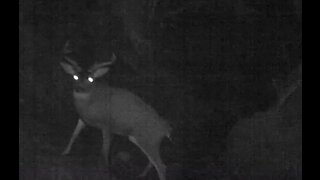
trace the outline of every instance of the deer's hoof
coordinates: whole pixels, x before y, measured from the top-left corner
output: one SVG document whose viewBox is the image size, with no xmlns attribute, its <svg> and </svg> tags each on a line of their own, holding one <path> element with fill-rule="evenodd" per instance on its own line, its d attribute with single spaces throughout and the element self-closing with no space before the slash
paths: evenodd
<svg viewBox="0 0 320 180">
<path fill-rule="evenodd" d="M 138 175 L 137 178 L 144 178 L 148 175 L 146 173 L 142 173 Z"/>
<path fill-rule="evenodd" d="M 69 152 L 67 151 L 65 151 L 60 154 L 63 156 L 65 156 L 69 154 Z"/>
</svg>

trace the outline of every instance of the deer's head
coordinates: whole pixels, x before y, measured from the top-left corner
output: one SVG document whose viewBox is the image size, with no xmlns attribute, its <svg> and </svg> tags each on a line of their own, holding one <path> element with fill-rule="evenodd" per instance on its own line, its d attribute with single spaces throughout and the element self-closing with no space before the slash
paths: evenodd
<svg viewBox="0 0 320 180">
<path fill-rule="evenodd" d="M 64 59 L 60 64 L 65 72 L 70 75 L 71 75 L 74 81 L 73 85 L 75 93 L 76 92 L 85 92 L 90 91 L 91 88 L 94 87 L 97 78 L 99 78 L 106 74 L 109 70 L 110 68 L 109 66 L 113 64 L 116 60 L 116 58 L 115 54 L 112 54 L 111 58 L 107 61 L 106 62 L 94 63 L 91 67 L 87 69 L 82 69 L 84 68 L 80 67 L 78 63 L 68 55 L 71 51 L 69 49 L 65 49 L 68 47 L 68 41 L 67 43 L 64 50 Z"/>
</svg>

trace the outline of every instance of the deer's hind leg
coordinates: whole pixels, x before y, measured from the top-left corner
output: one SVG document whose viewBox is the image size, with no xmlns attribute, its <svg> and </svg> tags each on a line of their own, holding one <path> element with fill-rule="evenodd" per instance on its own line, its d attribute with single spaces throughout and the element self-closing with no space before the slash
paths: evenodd
<svg viewBox="0 0 320 180">
<path fill-rule="evenodd" d="M 166 180 L 166 168 L 165 164 L 162 161 L 160 155 L 160 146 L 162 138 L 160 138 L 160 137 L 156 139 L 154 138 L 136 138 L 132 136 L 129 136 L 129 140 L 138 146 L 141 150 L 147 157 L 148 159 L 155 168 L 158 174 L 159 178 L 159 180 Z"/>
</svg>

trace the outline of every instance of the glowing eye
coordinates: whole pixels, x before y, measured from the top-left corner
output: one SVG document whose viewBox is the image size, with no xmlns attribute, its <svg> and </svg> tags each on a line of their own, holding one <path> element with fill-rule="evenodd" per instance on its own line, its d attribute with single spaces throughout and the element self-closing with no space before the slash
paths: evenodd
<svg viewBox="0 0 320 180">
<path fill-rule="evenodd" d="M 88 81 L 91 82 L 93 82 L 94 81 L 92 77 L 88 77 Z"/>
<path fill-rule="evenodd" d="M 74 75 L 73 74 L 73 78 L 76 80 L 80 79 L 79 78 L 78 76 Z"/>
</svg>

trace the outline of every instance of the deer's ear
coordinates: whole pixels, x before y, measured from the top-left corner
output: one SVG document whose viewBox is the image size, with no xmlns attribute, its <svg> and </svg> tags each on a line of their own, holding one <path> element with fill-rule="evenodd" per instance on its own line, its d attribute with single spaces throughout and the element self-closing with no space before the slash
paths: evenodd
<svg viewBox="0 0 320 180">
<path fill-rule="evenodd" d="M 96 69 L 92 74 L 93 78 L 98 78 L 102 76 L 108 72 L 110 68 L 108 67 L 103 67 Z"/>
<path fill-rule="evenodd" d="M 71 64 L 64 62 L 60 62 L 60 64 L 63 69 L 67 74 L 74 75 L 76 74 L 76 70 L 75 70 L 74 66 L 71 65 Z"/>
</svg>

